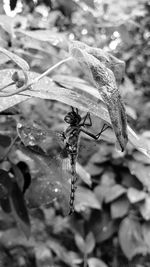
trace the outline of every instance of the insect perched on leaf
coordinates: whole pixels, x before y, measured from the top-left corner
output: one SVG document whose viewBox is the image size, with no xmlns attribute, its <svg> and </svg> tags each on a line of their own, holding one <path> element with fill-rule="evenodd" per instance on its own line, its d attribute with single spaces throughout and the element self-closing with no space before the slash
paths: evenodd
<svg viewBox="0 0 150 267">
<path fill-rule="evenodd" d="M 100 137 L 101 133 L 109 127 L 105 123 L 103 126 L 100 132 L 96 135 L 95 135 L 84 128 L 87 126 L 92 126 L 92 122 L 91 120 L 90 113 L 88 113 L 82 118 L 79 114 L 77 109 L 75 110 L 72 106 L 71 108 L 71 112 L 68 112 L 64 119 L 65 122 L 69 124 L 67 128 L 63 133 L 64 143 L 68 156 L 70 160 L 71 170 L 71 176 L 72 174 L 71 180 L 71 184 L 70 203 L 70 214 L 74 211 L 74 207 L 75 189 L 76 189 L 75 184 L 77 180 L 76 169 L 76 163 L 78 154 L 79 140 L 80 133 L 82 132 L 96 140 Z"/>
<path fill-rule="evenodd" d="M 69 125 L 66 130 L 61 133 L 55 132 L 50 130 L 46 130 L 41 127 L 27 124 L 18 123 L 17 127 L 18 133 L 24 145 L 36 153 L 43 154 L 48 158 L 48 162 L 49 168 L 55 169 L 57 176 L 58 169 L 62 168 L 62 176 L 68 177 L 66 178 L 71 180 L 71 188 L 69 206 L 69 214 L 72 214 L 74 210 L 74 203 L 76 186 L 75 185 L 77 180 L 76 165 L 78 153 L 79 143 L 79 139 L 81 132 L 91 137 L 96 140 L 99 139 L 100 135 L 110 126 L 104 124 L 100 132 L 96 135 L 92 133 L 84 127 L 88 127 L 92 126 L 91 118 L 89 112 L 83 117 L 80 116 L 77 107 L 75 110 L 72 106 L 70 111 L 68 112 L 64 118 L 64 121 Z M 49 180 L 51 180 L 51 186 L 55 186 L 53 185 L 56 184 L 55 177 L 49 177 Z M 59 180 L 59 184 L 61 184 L 65 181 L 63 177 L 58 178 L 58 175 L 57 178 Z M 59 151 L 55 151 L 58 149 L 54 150 L 54 145 L 59 146 Z M 67 174 L 71 173 L 71 176 Z M 53 164 L 50 163 L 53 162 Z"/>
</svg>

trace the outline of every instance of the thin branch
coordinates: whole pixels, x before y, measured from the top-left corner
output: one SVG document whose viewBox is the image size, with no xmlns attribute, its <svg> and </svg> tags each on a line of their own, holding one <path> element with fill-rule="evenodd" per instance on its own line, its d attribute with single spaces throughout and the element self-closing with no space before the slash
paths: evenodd
<svg viewBox="0 0 150 267">
<path fill-rule="evenodd" d="M 31 83 L 26 83 L 20 88 L 17 90 L 13 92 L 9 93 L 10 92 L 6 93 L 0 94 L 0 97 L 7 97 L 15 95 L 20 93 L 26 90 L 30 90 L 30 87 L 34 84 L 36 83 L 41 79 L 46 76 L 50 73 L 55 69 L 59 67 L 61 65 L 72 59 L 72 57 L 69 57 L 59 62 L 53 66 L 51 67 L 43 73 L 41 74 L 30 82 Z M 23 71 L 25 76 L 25 82 L 26 82 L 27 75 L 25 71 Z"/>
<path fill-rule="evenodd" d="M 9 83 L 10 84 L 4 85 L 4 86 L 0 88 L 0 92 L 4 90 L 4 89 L 9 87 L 10 86 L 15 84 L 14 80 L 13 82 Z"/>
<path fill-rule="evenodd" d="M 55 65 L 51 67 L 43 73 L 36 78 L 34 79 L 32 83 L 36 83 L 45 76 L 46 76 L 50 73 L 55 69 L 59 67 L 61 65 L 67 62 L 68 60 L 69 62 L 72 58 L 73 57 L 69 57 L 65 59 L 60 61 L 61 62 L 56 63 Z"/>
<path fill-rule="evenodd" d="M 87 267 L 87 254 L 85 250 L 84 252 L 83 263 L 84 263 L 83 267 Z"/>
</svg>

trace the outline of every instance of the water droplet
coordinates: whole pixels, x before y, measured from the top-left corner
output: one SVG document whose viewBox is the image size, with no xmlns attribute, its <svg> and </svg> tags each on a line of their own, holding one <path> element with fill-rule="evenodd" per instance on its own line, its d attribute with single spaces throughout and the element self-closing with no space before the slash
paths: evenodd
<svg viewBox="0 0 150 267">
<path fill-rule="evenodd" d="M 59 191 L 58 188 L 55 188 L 54 191 L 56 193 L 60 192 Z"/>
<path fill-rule="evenodd" d="M 87 35 L 88 32 L 87 29 L 84 28 L 81 32 L 82 35 Z"/>
<path fill-rule="evenodd" d="M 56 40 L 51 43 L 55 46 L 57 46 L 59 44 L 59 40 Z"/>
<path fill-rule="evenodd" d="M 75 37 L 73 33 L 70 33 L 69 38 L 70 40 L 74 40 Z"/>
<path fill-rule="evenodd" d="M 35 144 L 34 141 L 29 141 L 29 145 L 32 146 L 36 145 Z"/>
<path fill-rule="evenodd" d="M 23 125 L 20 123 L 18 123 L 17 126 L 19 128 L 21 128 Z"/>
</svg>

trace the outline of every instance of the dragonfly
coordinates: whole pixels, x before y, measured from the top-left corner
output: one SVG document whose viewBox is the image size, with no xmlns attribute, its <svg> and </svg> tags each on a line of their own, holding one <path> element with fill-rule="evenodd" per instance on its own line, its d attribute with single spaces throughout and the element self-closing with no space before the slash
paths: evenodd
<svg viewBox="0 0 150 267">
<path fill-rule="evenodd" d="M 64 120 L 68 125 L 68 126 L 63 132 L 59 133 L 48 129 L 44 129 L 37 127 L 31 126 L 29 127 L 25 126 L 24 128 L 22 124 L 18 124 L 17 128 L 18 130 L 18 134 L 25 146 L 27 146 L 36 152 L 42 153 L 42 150 L 45 149 L 41 144 L 45 139 L 47 135 L 54 137 L 54 142 L 57 142 L 61 148 L 60 155 L 62 162 L 62 167 L 64 171 L 65 169 L 65 174 L 62 171 L 62 175 L 67 175 L 68 172 L 70 172 L 71 176 L 69 176 L 71 181 L 70 189 L 69 210 L 69 215 L 71 215 L 74 211 L 75 192 L 77 187 L 76 186 L 77 181 L 76 164 L 77 162 L 79 145 L 81 133 L 89 136 L 95 140 L 98 140 L 103 132 L 110 126 L 104 123 L 99 133 L 98 134 L 94 134 L 90 132 L 88 127 L 92 127 L 92 122 L 91 117 L 88 111 L 85 116 L 81 116 L 78 109 L 71 106 L 71 110 L 65 115 Z M 48 153 L 49 159 L 54 157 L 54 155 Z M 65 163 L 69 161 L 69 166 Z"/>
<path fill-rule="evenodd" d="M 96 140 L 98 140 L 103 132 L 109 127 L 107 124 L 104 124 L 100 132 L 96 135 L 84 128 L 92 126 L 92 122 L 91 117 L 89 112 L 83 117 L 81 117 L 79 113 L 77 108 L 71 107 L 71 111 L 67 113 L 65 117 L 64 116 L 64 121 L 69 125 L 62 135 L 64 142 L 64 146 L 67 153 L 70 161 L 71 171 L 71 182 L 70 203 L 70 210 L 69 214 L 71 215 L 74 211 L 74 206 L 75 194 L 77 178 L 76 168 L 76 164 L 78 155 L 79 141 L 80 135 L 82 132 Z"/>
</svg>

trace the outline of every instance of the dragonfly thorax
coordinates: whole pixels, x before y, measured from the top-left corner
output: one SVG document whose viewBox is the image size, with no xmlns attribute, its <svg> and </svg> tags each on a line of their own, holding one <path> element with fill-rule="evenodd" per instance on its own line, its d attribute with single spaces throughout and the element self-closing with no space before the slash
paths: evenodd
<svg viewBox="0 0 150 267">
<path fill-rule="evenodd" d="M 64 134 L 65 134 L 65 142 L 68 146 L 69 147 L 73 147 L 71 148 L 76 147 L 78 146 L 78 144 L 80 131 L 80 127 L 78 126 L 69 126 L 66 130 Z"/>
</svg>

